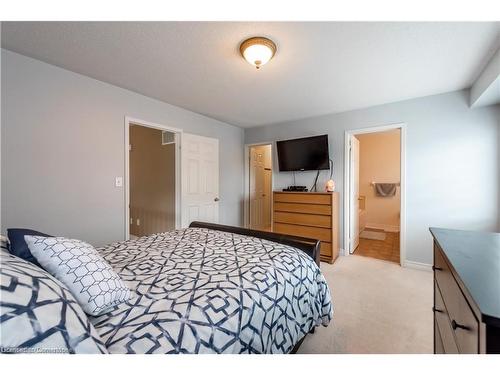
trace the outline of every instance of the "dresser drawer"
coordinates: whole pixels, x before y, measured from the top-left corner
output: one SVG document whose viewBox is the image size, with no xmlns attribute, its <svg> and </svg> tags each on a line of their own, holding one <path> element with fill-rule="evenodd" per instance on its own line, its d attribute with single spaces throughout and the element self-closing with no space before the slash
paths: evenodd
<svg viewBox="0 0 500 375">
<path fill-rule="evenodd" d="M 434 251 L 434 262 L 435 268 L 434 273 L 436 282 L 446 308 L 455 338 L 458 349 L 460 353 L 469 353 L 471 354 L 479 352 L 479 324 L 473 312 L 461 291 L 450 269 L 443 256 L 439 247 L 435 246 Z"/>
<path fill-rule="evenodd" d="M 328 228 L 331 228 L 332 224 L 332 220 L 331 216 L 320 215 L 300 213 L 281 212 L 274 210 L 274 222 L 285 223 L 312 226 Z"/>
<path fill-rule="evenodd" d="M 437 328 L 435 335 L 439 336 L 441 343 L 443 353 L 448 354 L 458 354 L 459 350 L 456 343 L 455 338 L 449 317 L 440 292 L 439 288 L 435 282 L 434 286 L 435 290 L 434 297 L 435 298 L 434 305 L 434 309 L 435 329 Z"/>
<path fill-rule="evenodd" d="M 274 204 L 274 210 L 276 211 L 305 213 L 321 215 L 332 215 L 332 206 L 330 205 L 314 204 L 298 203 L 276 202 Z"/>
<path fill-rule="evenodd" d="M 321 242 L 320 252 L 321 258 L 322 261 L 326 261 L 327 262 L 332 263 L 337 259 L 339 255 L 339 251 L 338 248 L 333 247 L 331 243 L 325 242 Z"/>
<path fill-rule="evenodd" d="M 435 334 L 434 341 L 434 350 L 435 354 L 446 354 L 441 337 L 439 331 L 437 324 L 437 321 L 435 321 L 434 324 L 434 336 Z"/>
<path fill-rule="evenodd" d="M 332 248 L 331 243 L 325 242 L 321 242 L 320 247 L 320 255 L 327 257 L 331 257 L 332 255 Z"/>
<path fill-rule="evenodd" d="M 332 238 L 332 230 L 330 229 L 299 225 L 286 224 L 274 222 L 273 228 L 273 232 L 292 235 L 304 237 L 318 240 L 327 242 L 331 242 Z"/>
<path fill-rule="evenodd" d="M 302 193 L 274 193 L 274 201 L 277 202 L 301 203 L 312 204 L 318 204 L 331 205 L 332 201 L 332 196 L 329 194 Z"/>
<path fill-rule="evenodd" d="M 275 191 L 273 194 L 273 221 L 272 232 L 298 236 L 314 239 L 321 241 L 320 254 L 320 260 L 332 263 L 338 256 L 339 251 L 338 240 L 338 232 L 339 228 L 338 219 L 338 193 L 314 192 L 287 192 Z"/>
</svg>

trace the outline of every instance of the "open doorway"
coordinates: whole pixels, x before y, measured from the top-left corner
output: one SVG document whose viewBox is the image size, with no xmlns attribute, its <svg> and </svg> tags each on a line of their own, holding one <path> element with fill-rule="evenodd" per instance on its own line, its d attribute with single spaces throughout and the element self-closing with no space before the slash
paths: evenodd
<svg viewBox="0 0 500 375">
<path fill-rule="evenodd" d="M 385 127 L 362 129 L 346 133 L 346 175 L 345 215 L 344 220 L 347 238 L 344 238 L 348 254 L 360 255 L 397 263 L 403 265 L 405 260 L 404 247 L 404 127 L 399 125 Z"/>
<path fill-rule="evenodd" d="M 127 147 L 126 152 L 126 178 L 125 182 L 126 194 L 126 220 L 125 231 L 126 239 L 139 237 L 173 230 L 179 228 L 180 214 L 180 183 L 179 179 L 180 161 L 179 145 L 180 141 L 180 131 L 172 128 L 137 120 L 127 119 L 125 138 Z"/>
<path fill-rule="evenodd" d="M 268 231 L 272 230 L 272 144 L 265 144 L 263 145 L 253 145 L 249 146 L 248 151 L 249 157 L 248 161 L 249 165 L 248 176 L 248 215 L 247 226 L 252 229 Z"/>
</svg>

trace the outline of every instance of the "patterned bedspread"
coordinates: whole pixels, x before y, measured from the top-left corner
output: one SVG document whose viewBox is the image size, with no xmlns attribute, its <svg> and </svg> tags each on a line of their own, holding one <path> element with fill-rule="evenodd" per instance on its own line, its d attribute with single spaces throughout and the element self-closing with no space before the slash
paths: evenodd
<svg viewBox="0 0 500 375">
<path fill-rule="evenodd" d="M 301 338 L 315 326 L 328 325 L 332 317 L 332 306 L 329 288 L 318 267 L 310 257 L 295 248 L 252 237 L 198 228 L 190 228 L 109 245 L 98 250 L 136 293 L 128 303 L 117 306 L 111 312 L 91 319 L 109 351 L 115 353 L 288 353 Z"/>
</svg>

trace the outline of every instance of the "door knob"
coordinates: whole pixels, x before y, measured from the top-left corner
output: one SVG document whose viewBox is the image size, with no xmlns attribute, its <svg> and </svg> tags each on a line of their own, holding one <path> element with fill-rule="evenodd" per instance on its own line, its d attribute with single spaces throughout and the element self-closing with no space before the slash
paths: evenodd
<svg viewBox="0 0 500 375">
<path fill-rule="evenodd" d="M 215 197 L 214 200 L 216 202 L 220 201 L 221 200 L 217 197 Z"/>
</svg>

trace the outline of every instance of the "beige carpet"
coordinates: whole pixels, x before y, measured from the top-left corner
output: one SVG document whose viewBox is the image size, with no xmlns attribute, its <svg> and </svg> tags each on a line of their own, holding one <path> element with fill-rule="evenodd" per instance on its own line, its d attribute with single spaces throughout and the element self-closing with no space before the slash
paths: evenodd
<svg viewBox="0 0 500 375">
<path fill-rule="evenodd" d="M 315 333 L 307 336 L 298 352 L 303 354 L 310 353 L 433 353 L 433 316 L 431 311 L 433 299 L 433 283 L 432 272 L 403 268 L 394 263 L 361 256 L 355 256 L 341 257 L 332 265 L 321 263 L 321 267 L 331 289 L 334 307 L 333 320 L 328 327 L 318 327 Z"/>
</svg>

